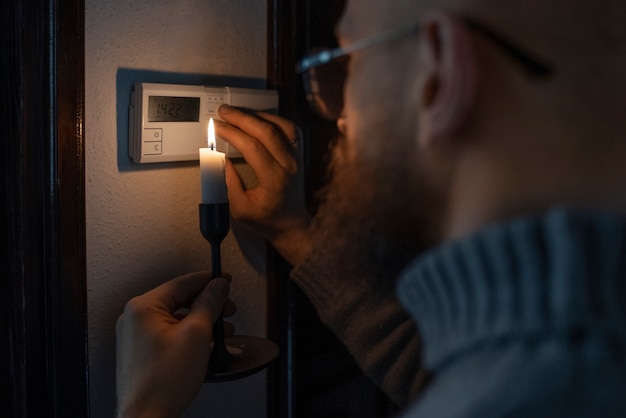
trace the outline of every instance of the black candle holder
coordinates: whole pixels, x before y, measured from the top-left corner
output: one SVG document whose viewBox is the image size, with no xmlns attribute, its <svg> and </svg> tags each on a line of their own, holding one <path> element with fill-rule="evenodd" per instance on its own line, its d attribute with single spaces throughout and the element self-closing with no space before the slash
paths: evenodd
<svg viewBox="0 0 626 418">
<path fill-rule="evenodd" d="M 205 380 L 209 382 L 226 381 L 242 378 L 255 373 L 265 368 L 278 356 L 279 350 L 276 344 L 271 341 L 259 337 L 236 335 L 224 337 L 223 317 L 221 313 L 214 325 L 214 344 Z M 230 226 L 229 203 L 199 204 L 200 226 L 203 237 L 210 243 L 211 251 L 212 278 L 222 277 L 220 251 L 221 243 L 228 233 Z M 226 347 L 231 347 L 232 354 Z"/>
</svg>

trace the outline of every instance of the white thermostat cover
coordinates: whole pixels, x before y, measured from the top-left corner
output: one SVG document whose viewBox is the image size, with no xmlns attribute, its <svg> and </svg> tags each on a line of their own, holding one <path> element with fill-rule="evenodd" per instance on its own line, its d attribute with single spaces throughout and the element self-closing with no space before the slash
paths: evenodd
<svg viewBox="0 0 626 418">
<path fill-rule="evenodd" d="M 147 83 L 136 83 L 132 92 L 129 109 L 129 155 L 135 163 L 147 163 L 194 160 L 199 160 L 199 148 L 207 148 L 207 132 L 208 122 L 211 117 L 217 120 L 221 120 L 217 113 L 219 106 L 225 104 L 255 110 L 278 113 L 278 93 L 272 90 L 251 89 L 228 87 Z M 216 144 L 218 150 L 225 153 L 230 158 L 240 158 L 241 154 L 217 135 Z"/>
</svg>

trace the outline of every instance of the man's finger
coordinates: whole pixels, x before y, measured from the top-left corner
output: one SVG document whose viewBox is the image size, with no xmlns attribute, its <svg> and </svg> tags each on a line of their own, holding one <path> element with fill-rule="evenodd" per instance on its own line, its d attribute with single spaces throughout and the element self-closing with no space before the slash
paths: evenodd
<svg viewBox="0 0 626 418">
<path fill-rule="evenodd" d="M 240 152 L 248 164 L 252 167 L 255 172 L 260 172 L 277 163 L 274 157 L 258 139 L 252 136 L 245 131 L 241 129 L 236 125 L 220 121 L 215 121 L 216 132 L 219 136 L 232 145 Z"/>
<path fill-rule="evenodd" d="M 270 113 L 264 112 L 257 112 L 256 115 L 276 125 L 280 128 L 287 138 L 287 139 L 291 141 L 295 139 L 298 134 L 297 132 L 296 125 L 292 121 L 278 115 Z"/>
<path fill-rule="evenodd" d="M 288 143 L 295 138 L 295 129 L 288 130 L 293 131 L 293 137 L 287 137 L 288 133 L 284 131 L 283 126 L 273 122 L 273 118 L 264 118 L 268 114 L 251 115 L 227 105 L 222 105 L 219 110 L 221 118 L 230 124 L 230 128 L 225 124 L 217 124 L 220 130 L 220 136 L 240 151 L 245 159 L 252 165 L 248 158 L 257 158 L 259 162 L 268 163 L 270 158 L 287 169 L 291 169 L 293 164 L 293 155 L 294 148 Z M 235 129 L 242 133 L 237 135 Z"/>
<path fill-rule="evenodd" d="M 207 284 L 211 279 L 211 272 L 207 271 L 202 271 L 179 276 L 157 287 L 141 296 L 141 298 L 151 302 L 151 304 L 160 302 L 167 311 L 171 313 L 182 307 L 188 306 L 195 297 Z"/>
<path fill-rule="evenodd" d="M 226 160 L 226 164 L 225 168 L 226 172 L 226 181 L 231 210 L 233 217 L 237 218 L 239 214 L 242 210 L 247 209 L 248 204 L 249 204 L 247 195 L 241 179 L 233 164 L 230 160 Z"/>
<path fill-rule="evenodd" d="M 230 284 L 225 278 L 215 278 L 210 281 L 198 296 L 193 303 L 189 314 L 187 315 L 186 320 L 196 320 L 207 321 L 212 324 L 218 317 L 222 310 L 228 298 L 230 290 Z"/>
</svg>

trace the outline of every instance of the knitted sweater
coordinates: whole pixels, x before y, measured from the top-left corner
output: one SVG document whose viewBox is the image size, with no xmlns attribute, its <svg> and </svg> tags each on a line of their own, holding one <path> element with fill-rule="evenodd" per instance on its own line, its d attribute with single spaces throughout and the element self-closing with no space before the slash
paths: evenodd
<svg viewBox="0 0 626 418">
<path fill-rule="evenodd" d="M 366 283 L 355 284 L 337 272 L 329 273 L 316 259 L 316 254 L 312 254 L 309 259 L 292 271 L 291 278 L 307 296 L 315 307 L 319 317 L 334 333 L 345 346 L 366 375 L 374 382 L 399 406 L 405 406 L 423 387 L 427 381 L 427 375 L 422 366 L 420 341 L 414 323 L 397 299 L 393 291 L 381 297 L 373 297 L 378 290 L 373 288 Z"/>
<path fill-rule="evenodd" d="M 626 247 L 626 220 L 603 214 L 581 214 L 557 208 L 543 217 L 529 217 L 491 226 L 472 236 L 439 247 L 421 256 L 410 265 L 400 279 L 397 294 L 417 325 L 424 347 L 421 357 L 435 378 L 405 412 L 405 417 L 590 417 L 626 417 L 626 263 L 621 256 Z M 306 263 L 294 271 L 294 278 L 314 302 L 321 317 L 346 344 L 364 370 L 398 402 L 408 402 L 424 385 L 419 340 L 392 298 L 385 303 L 372 303 L 369 289 L 344 288 L 339 280 L 332 280 L 313 264 Z"/>
<path fill-rule="evenodd" d="M 626 257 L 626 219 L 603 214 L 584 214 L 556 208 L 543 217 L 529 217 L 491 226 L 473 236 L 441 247 L 419 258 L 405 271 L 397 290 L 401 301 L 414 318 L 424 341 L 424 361 L 435 377 L 431 385 L 405 414 L 409 417 L 626 417 Z"/>
</svg>

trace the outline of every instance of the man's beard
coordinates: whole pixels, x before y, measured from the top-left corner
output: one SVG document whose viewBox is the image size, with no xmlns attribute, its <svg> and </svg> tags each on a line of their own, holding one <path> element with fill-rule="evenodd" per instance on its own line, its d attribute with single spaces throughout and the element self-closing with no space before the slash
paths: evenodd
<svg viewBox="0 0 626 418">
<path fill-rule="evenodd" d="M 333 148 L 331 167 L 331 181 L 321 192 L 322 202 L 313 222 L 313 233 L 315 253 L 330 275 L 338 280 L 349 280 L 363 286 L 373 286 L 381 297 L 386 297 L 394 288 L 396 278 L 408 263 L 426 247 L 433 244 L 441 200 L 421 180 L 422 176 L 417 167 L 409 165 L 410 157 L 397 147 L 391 147 L 378 157 L 348 158 L 345 139 L 340 139 Z M 394 159 L 394 155 L 407 158 L 402 161 Z"/>
</svg>

